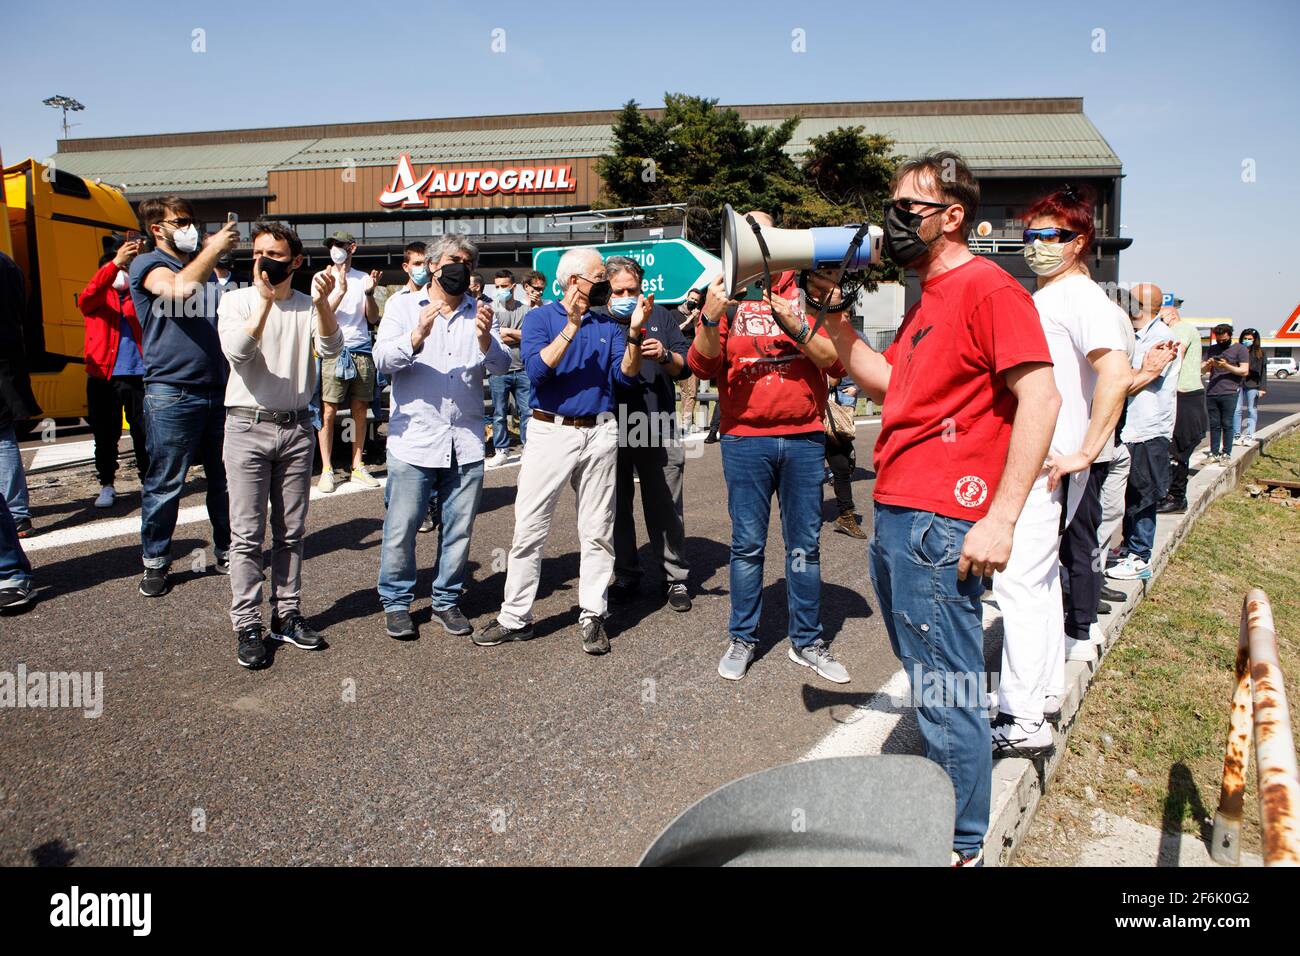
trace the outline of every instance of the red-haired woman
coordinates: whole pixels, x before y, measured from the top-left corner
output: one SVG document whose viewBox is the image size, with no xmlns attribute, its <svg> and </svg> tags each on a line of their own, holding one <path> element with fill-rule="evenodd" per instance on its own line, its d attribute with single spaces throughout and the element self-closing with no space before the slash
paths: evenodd
<svg viewBox="0 0 1300 956">
<path fill-rule="evenodd" d="M 1090 197 L 1067 186 L 1037 201 L 1027 213 L 1024 237 L 1024 258 L 1038 278 L 1034 299 L 1051 353 L 1055 380 L 1062 402 L 1048 456 L 1017 521 L 1008 566 L 993 577 L 993 589 L 1005 625 L 997 719 L 993 727 L 994 756 L 1043 756 L 1054 747 L 1050 725 L 1059 714 L 1067 649 L 1074 659 L 1093 651 L 1088 635 L 1097 607 L 1102 575 L 1092 568 L 1105 466 L 1094 464 L 1113 448 L 1115 430 L 1131 383 L 1130 354 L 1132 335 L 1128 318 L 1090 277 L 1086 262 L 1094 237 L 1094 206 Z M 1062 562 L 1069 587 L 1068 597 L 1062 597 Z M 1061 533 L 1063 508 L 1066 516 L 1064 538 Z"/>
</svg>

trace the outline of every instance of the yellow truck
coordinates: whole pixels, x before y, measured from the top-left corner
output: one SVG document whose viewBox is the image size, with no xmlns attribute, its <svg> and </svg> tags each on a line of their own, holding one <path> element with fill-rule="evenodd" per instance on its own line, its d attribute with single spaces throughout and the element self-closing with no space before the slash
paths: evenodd
<svg viewBox="0 0 1300 956">
<path fill-rule="evenodd" d="M 8 230 L 0 230 L 0 249 L 10 255 L 25 275 L 28 307 L 23 319 L 24 338 L 33 391 L 46 417 L 72 423 L 86 415 L 86 377 L 84 365 L 84 321 L 76 299 L 98 268 L 106 236 L 139 230 L 138 219 L 121 191 L 30 159 L 3 169 L 3 191 L 0 195 L 0 210 L 7 220 Z M 15 423 L 19 433 L 31 430 L 38 422 Z"/>
</svg>

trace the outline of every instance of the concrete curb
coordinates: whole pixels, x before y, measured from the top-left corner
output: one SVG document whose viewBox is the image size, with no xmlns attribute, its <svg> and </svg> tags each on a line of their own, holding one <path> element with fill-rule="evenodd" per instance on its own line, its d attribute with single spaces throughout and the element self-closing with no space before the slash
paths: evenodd
<svg viewBox="0 0 1300 956">
<path fill-rule="evenodd" d="M 1064 755 L 1069 736 L 1081 702 L 1100 666 L 1100 660 L 1094 663 L 1066 662 L 1066 695 L 1062 702 L 1062 718 L 1055 736 L 1056 750 L 1042 766 L 1025 759 L 1005 759 L 994 764 L 990 822 L 985 844 L 986 865 L 1007 866 L 1032 823 L 1040 799 Z M 1292 415 L 1256 432 L 1256 445 L 1235 449 L 1229 465 L 1201 469 L 1188 485 L 1188 510 L 1180 515 L 1159 515 L 1151 565 L 1153 574 L 1148 581 L 1128 582 L 1107 581 L 1108 586 L 1127 591 L 1128 598 L 1101 621 L 1104 637 L 1101 660 L 1119 640 L 1123 626 L 1160 575 L 1179 543 L 1184 539 L 1196 519 L 1218 498 L 1235 487 L 1241 476 L 1268 443 L 1300 428 L 1300 414 Z"/>
</svg>

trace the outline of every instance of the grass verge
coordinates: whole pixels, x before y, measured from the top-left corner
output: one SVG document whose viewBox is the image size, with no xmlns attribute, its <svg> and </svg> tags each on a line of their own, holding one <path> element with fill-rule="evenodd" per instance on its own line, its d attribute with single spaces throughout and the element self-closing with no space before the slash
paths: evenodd
<svg viewBox="0 0 1300 956">
<path fill-rule="evenodd" d="M 1018 865 L 1071 865 L 1090 829 L 1088 815 L 1094 807 L 1174 833 L 1188 833 L 1208 840 L 1220 787 L 1242 598 L 1251 587 L 1262 587 L 1270 597 L 1277 627 L 1280 661 L 1286 680 L 1294 734 L 1300 741 L 1300 499 L 1289 506 L 1248 494 L 1252 480 L 1262 477 L 1300 479 L 1300 433 L 1270 444 L 1234 489 L 1219 499 L 1200 517 L 1129 621 L 1091 686 L 1071 734 L 1068 751 L 1038 809 L 1034 826 L 1016 855 Z M 1260 852 L 1258 808 L 1252 755 L 1242 833 L 1243 850 Z"/>
</svg>

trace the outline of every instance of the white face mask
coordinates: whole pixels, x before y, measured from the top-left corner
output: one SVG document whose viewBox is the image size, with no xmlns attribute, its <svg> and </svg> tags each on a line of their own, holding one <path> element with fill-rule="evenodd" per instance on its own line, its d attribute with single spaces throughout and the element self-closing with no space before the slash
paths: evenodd
<svg viewBox="0 0 1300 956">
<path fill-rule="evenodd" d="M 1026 262 L 1035 274 L 1041 276 L 1050 276 L 1060 271 L 1065 266 L 1064 251 L 1066 243 L 1058 242 L 1046 242 L 1040 239 L 1035 239 L 1031 245 L 1024 247 L 1023 252 Z"/>
<path fill-rule="evenodd" d="M 332 262 L 337 265 L 344 265 L 348 259 L 348 254 L 345 249 L 338 245 L 333 245 L 330 250 L 330 257 Z"/>
<path fill-rule="evenodd" d="M 126 272 L 120 270 L 114 280 L 113 285 L 114 290 L 121 292 L 125 291 L 128 287 L 128 276 Z"/>
<path fill-rule="evenodd" d="M 170 242 L 176 250 L 182 253 L 189 254 L 197 250 L 199 243 L 199 237 L 197 227 L 192 224 L 186 228 L 174 230 Z"/>
</svg>

